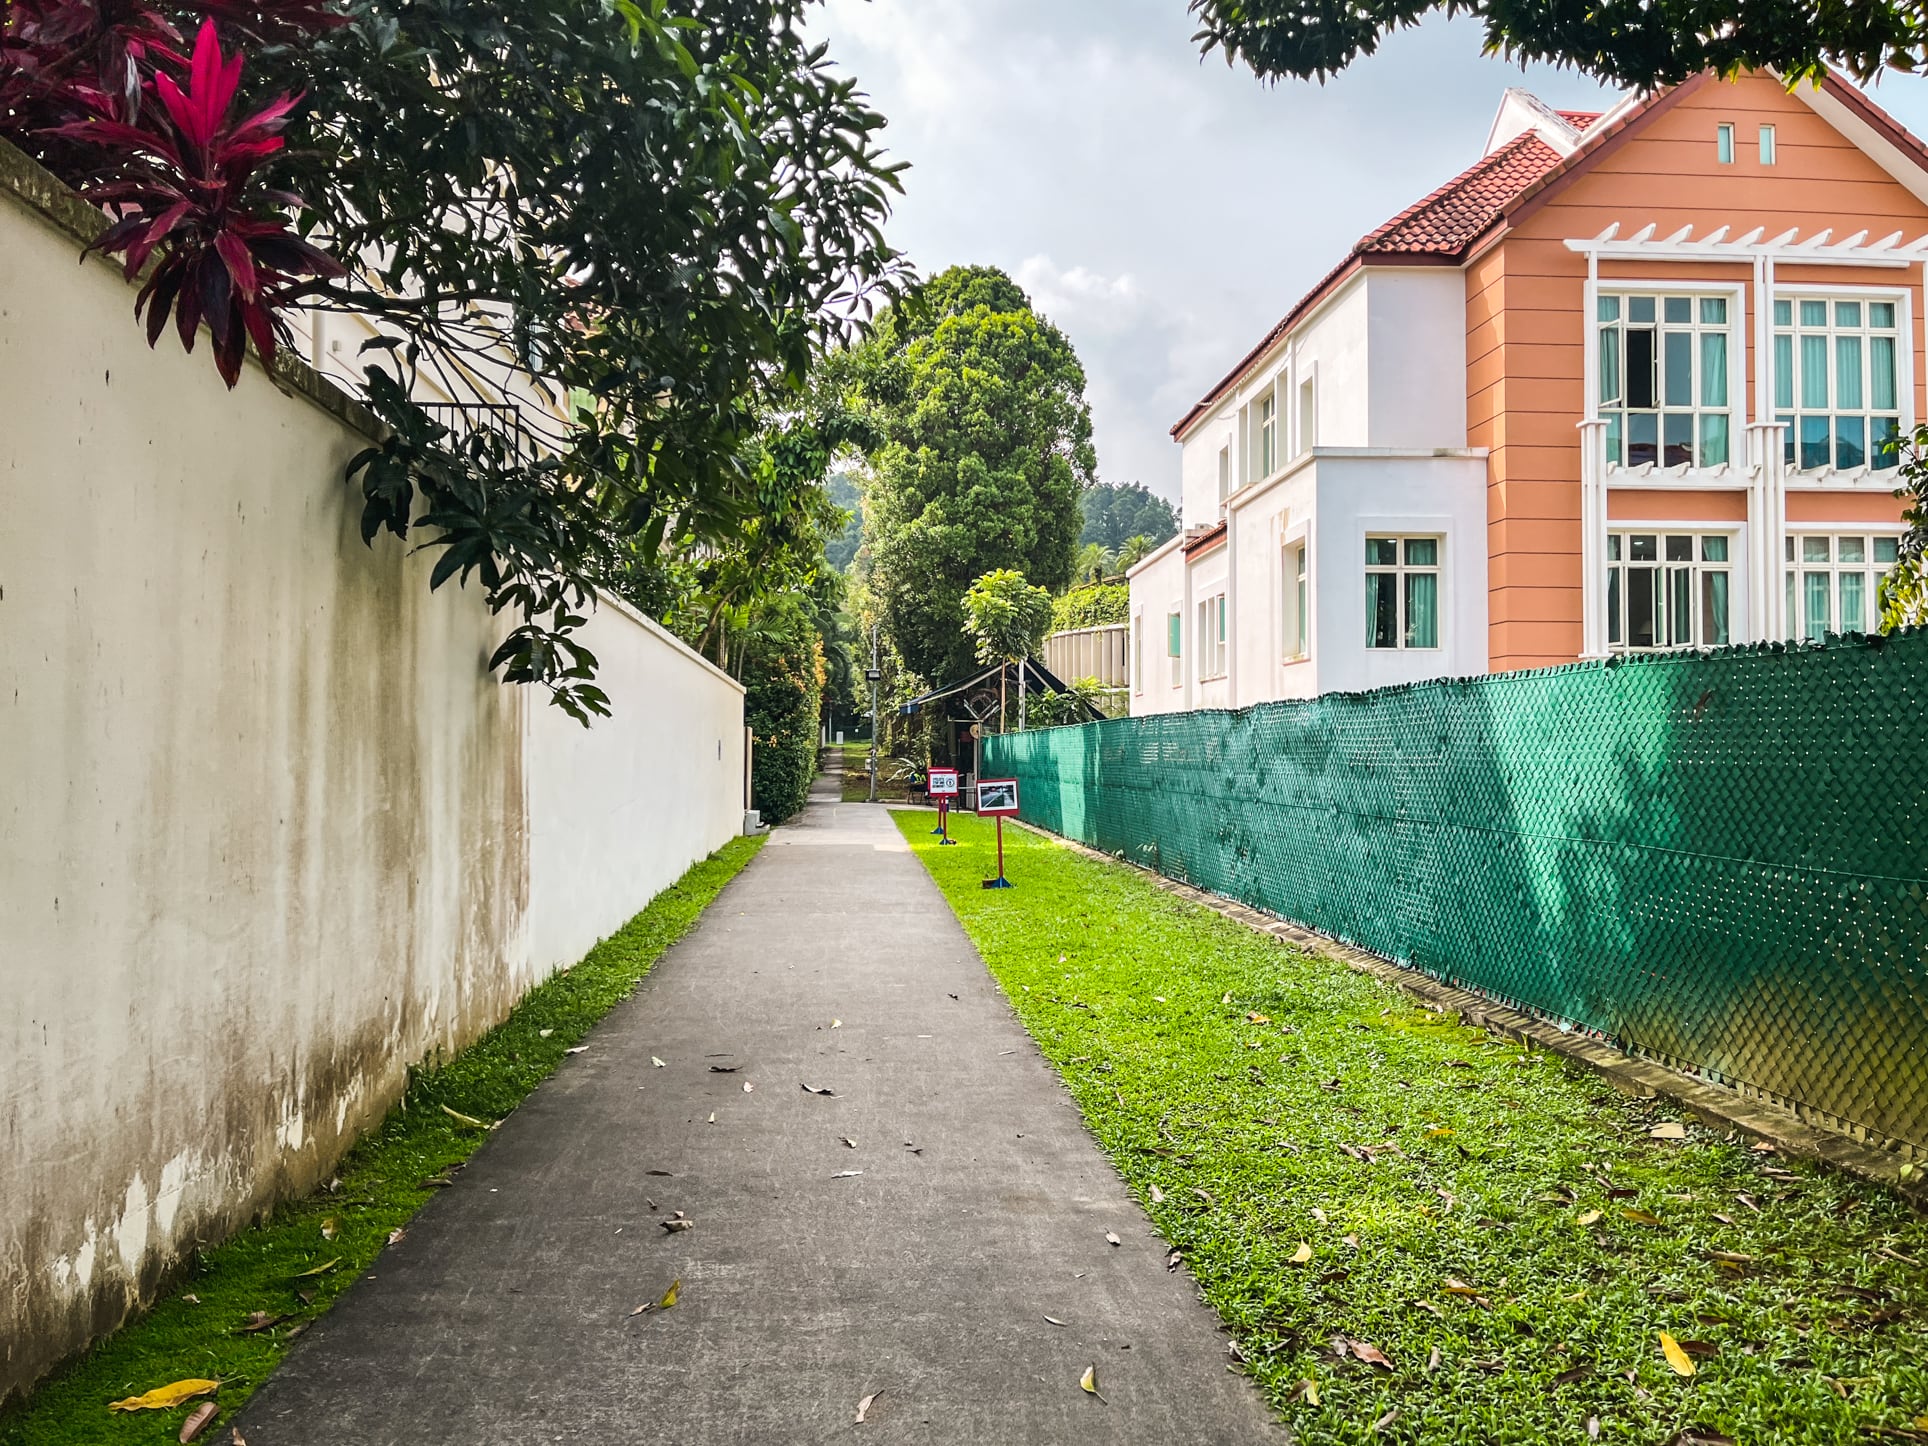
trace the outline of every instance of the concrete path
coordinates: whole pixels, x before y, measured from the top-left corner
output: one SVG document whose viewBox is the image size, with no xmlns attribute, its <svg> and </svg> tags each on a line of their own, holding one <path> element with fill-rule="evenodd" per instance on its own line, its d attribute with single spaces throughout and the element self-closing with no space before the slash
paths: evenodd
<svg viewBox="0 0 1928 1446">
<path fill-rule="evenodd" d="M 263 1386 L 237 1423 L 249 1446 L 437 1446 L 567 1442 L 777 1446 L 838 1440 L 996 1446 L 1262 1442 L 1281 1439 L 1251 1384 L 1227 1371 L 1226 1340 L 1086 1132 L 1073 1105 L 1018 1023 L 943 900 L 883 809 L 824 800 L 784 830 L 551 1081 L 539 1088 Z M 681 1278 L 675 1309 L 629 1314 Z M 1094 1362 L 1107 1405 L 1082 1393 L 1078 1377 Z M 680 1209 L 697 1224 L 672 1235 L 658 1223 Z M 859 1398 L 880 1392 L 863 1427 L 853 1424 Z"/>
</svg>

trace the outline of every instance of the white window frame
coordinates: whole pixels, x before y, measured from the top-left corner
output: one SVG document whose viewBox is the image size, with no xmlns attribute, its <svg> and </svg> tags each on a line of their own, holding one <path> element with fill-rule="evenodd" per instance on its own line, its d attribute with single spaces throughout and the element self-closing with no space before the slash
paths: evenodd
<svg viewBox="0 0 1928 1446">
<path fill-rule="evenodd" d="M 1872 331 L 1865 322 L 1869 303 L 1891 303 L 1895 306 L 1897 435 L 1904 440 L 1915 430 L 1912 296 L 1908 288 L 1884 286 L 1810 286 L 1777 284 L 1769 303 L 1768 396 L 1771 408 L 1768 419 L 1785 423 L 1783 463 L 1790 482 L 1860 475 L 1887 483 L 1897 474 L 1897 467 L 1872 468 L 1868 463 L 1845 469 L 1831 465 L 1811 468 L 1801 467 L 1800 421 L 1803 415 L 1858 416 L 1864 420 L 1864 457 L 1873 449 L 1873 419 L 1887 412 L 1872 406 L 1871 347 L 1863 346 L 1862 380 L 1864 404 L 1857 412 L 1841 412 L 1835 408 L 1836 336 L 1855 335 L 1863 338 L 1886 333 Z M 1802 408 L 1799 403 L 1800 303 L 1805 300 L 1826 302 L 1831 402 L 1825 414 Z M 1778 357 L 1782 335 L 1791 335 L 1790 353 L 1796 360 L 1796 369 L 1789 379 L 1789 397 L 1797 404 L 1786 408 L 1780 405 Z M 1842 301 L 1862 304 L 1864 323 L 1858 330 L 1838 327 L 1834 305 Z M 1777 320 L 1777 304 L 1784 301 L 1790 304 L 1791 325 L 1784 329 Z M 1833 425 L 1829 428 L 1832 453 Z"/>
<path fill-rule="evenodd" d="M 1818 640 L 1830 633 L 1869 632 L 1879 628 L 1878 592 L 1880 581 L 1895 566 L 1894 560 L 1876 561 L 1876 543 L 1892 539 L 1897 549 L 1904 530 L 1896 527 L 1827 525 L 1813 526 L 1790 523 L 1785 541 L 1782 571 L 1787 610 L 1786 625 L 1788 640 Z M 1827 576 L 1829 622 L 1819 635 L 1811 635 L 1806 628 L 1807 577 L 1811 574 Z M 1840 580 L 1843 574 L 1860 574 L 1863 578 L 1863 618 L 1861 626 L 1843 629 L 1840 598 Z M 1843 561 L 1840 557 L 1842 539 L 1860 540 L 1864 556 L 1862 562 Z M 1805 547 L 1809 539 L 1827 539 L 1828 561 L 1808 560 Z"/>
<path fill-rule="evenodd" d="M 1275 383 L 1257 399 L 1256 408 L 1257 424 L 1255 429 L 1256 469 L 1256 480 L 1263 480 L 1271 476 L 1280 467 L 1278 390 Z"/>
<path fill-rule="evenodd" d="M 1603 439 L 1609 473 L 1641 476 L 1715 473 L 1738 468 L 1744 459 L 1747 379 L 1747 284 L 1656 278 L 1606 278 L 1597 283 L 1589 334 L 1593 380 L 1588 415 L 1609 423 Z M 1626 334 L 1631 322 L 1631 300 L 1649 296 L 1655 301 L 1654 406 L 1638 409 L 1627 406 Z M 1665 402 L 1664 333 L 1684 329 L 1691 338 L 1691 406 L 1670 405 Z M 1722 333 L 1726 335 L 1727 400 L 1724 407 L 1703 403 L 1703 352 L 1699 337 Z M 1628 463 L 1632 415 L 1655 416 L 1656 454 L 1651 462 Z M 1666 416 L 1690 415 L 1691 461 L 1670 463 L 1666 459 Z M 1602 400 L 1607 380 L 1600 365 L 1601 335 L 1607 327 L 1617 328 L 1618 401 Z M 1705 417 L 1726 418 L 1726 458 L 1719 463 L 1705 463 Z M 1716 298 L 1726 303 L 1725 323 L 1703 322 L 1701 301 Z M 1689 301 L 1690 321 L 1669 323 L 1664 318 L 1669 298 Z M 1617 304 L 1617 317 L 1603 320 L 1601 304 L 1610 299 Z"/>
<path fill-rule="evenodd" d="M 1446 533 L 1431 531 L 1396 531 L 1373 529 L 1363 533 L 1364 552 L 1373 542 L 1391 540 L 1397 544 L 1397 562 L 1390 564 L 1364 562 L 1363 575 L 1391 575 L 1395 577 L 1395 643 L 1389 648 L 1372 642 L 1374 620 L 1370 606 L 1370 588 L 1361 588 L 1366 601 L 1366 651 L 1370 653 L 1401 652 L 1438 652 L 1443 650 L 1448 630 L 1446 575 Z M 1409 643 L 1408 588 L 1406 580 L 1409 576 L 1427 574 L 1435 577 L 1435 639 L 1431 645 Z M 1407 563 L 1407 544 L 1413 541 L 1432 541 L 1435 545 L 1434 562 L 1431 566 Z"/>
<path fill-rule="evenodd" d="M 1318 385 L 1317 366 L 1316 362 L 1305 367 L 1300 375 L 1296 391 L 1297 401 L 1297 455 L 1303 455 L 1316 447 L 1318 434 Z"/>
<path fill-rule="evenodd" d="M 1777 138 L 1776 127 L 1771 124 L 1761 124 L 1759 128 L 1759 161 L 1762 166 L 1771 166 L 1777 164 Z"/>
<path fill-rule="evenodd" d="M 1309 531 L 1303 530 L 1283 539 L 1280 556 L 1280 591 L 1281 653 L 1283 662 L 1290 665 L 1310 659 L 1312 642 L 1311 620 L 1312 602 Z"/>
<path fill-rule="evenodd" d="M 1731 123 L 1718 123 L 1717 128 L 1717 163 L 1724 165 L 1733 165 L 1735 160 L 1735 140 L 1736 126 Z"/>
<path fill-rule="evenodd" d="M 1744 581 L 1741 537 L 1737 523 L 1646 523 L 1610 522 L 1604 545 L 1604 629 L 1610 653 L 1654 653 L 1702 650 L 1742 641 L 1742 588 Z M 1637 647 L 1631 644 L 1626 619 L 1631 600 L 1630 569 L 1651 567 L 1657 575 L 1656 636 L 1668 639 Z M 1726 576 L 1726 640 L 1709 636 L 1703 604 L 1703 578 L 1715 574 Z M 1687 641 L 1674 641 L 1679 629 L 1671 625 L 1676 597 L 1674 578 L 1686 574 L 1689 626 Z M 1655 555 L 1652 560 L 1633 558 L 1632 539 L 1648 536 L 1655 540 Z M 1689 558 L 1669 558 L 1669 539 L 1689 539 Z M 1707 539 L 1721 539 L 1725 545 L 1725 559 L 1707 559 Z"/>
<path fill-rule="evenodd" d="M 1213 681 L 1227 676 L 1228 641 L 1227 592 L 1220 591 L 1197 601 L 1196 651 L 1199 683 Z"/>
<path fill-rule="evenodd" d="M 1170 667 L 1171 688 L 1178 689 L 1184 686 L 1183 657 L 1184 616 L 1181 607 L 1166 611 L 1166 649 Z"/>
</svg>

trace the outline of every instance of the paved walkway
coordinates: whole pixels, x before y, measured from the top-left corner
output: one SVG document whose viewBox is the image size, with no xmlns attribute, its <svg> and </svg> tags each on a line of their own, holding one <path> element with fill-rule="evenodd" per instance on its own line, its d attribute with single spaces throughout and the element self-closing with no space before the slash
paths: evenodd
<svg viewBox="0 0 1928 1446">
<path fill-rule="evenodd" d="M 538 1089 L 365 1277 L 297 1346 L 238 1421 L 248 1446 L 486 1446 L 514 1442 L 676 1443 L 680 1446 L 789 1446 L 837 1439 L 1000 1446 L 1261 1442 L 1280 1439 L 1250 1384 L 1227 1371 L 1226 1339 L 1119 1182 L 885 810 L 824 799 L 783 830 L 554 1078 Z M 629 1315 L 679 1277 L 682 1298 L 672 1311 Z M 1079 1375 L 1095 1362 L 1106 1405 L 1079 1391 Z M 658 1221 L 680 1209 L 697 1224 L 672 1235 Z M 881 1392 L 860 1429 L 857 1402 Z"/>
</svg>

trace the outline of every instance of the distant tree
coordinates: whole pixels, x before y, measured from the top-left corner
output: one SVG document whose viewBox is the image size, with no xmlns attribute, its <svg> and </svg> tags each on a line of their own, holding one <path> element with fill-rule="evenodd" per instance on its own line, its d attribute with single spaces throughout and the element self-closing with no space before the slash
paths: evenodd
<svg viewBox="0 0 1928 1446">
<path fill-rule="evenodd" d="M 1264 78 L 1329 78 L 1360 56 L 1373 54 L 1383 39 L 1435 12 L 1475 15 L 1484 23 L 1484 48 L 1513 60 L 1567 65 L 1598 78 L 1642 90 L 1673 83 L 1707 70 L 1730 74 L 1740 69 L 1773 69 L 1790 82 L 1820 79 L 1830 61 L 1864 80 L 1884 69 L 1917 70 L 1928 55 L 1928 11 L 1914 0 L 1878 0 L 1862 5 L 1761 3 L 1753 0 L 1458 0 L 1189 0 L 1200 27 L 1194 38 L 1207 54 L 1216 48 Z"/>
<path fill-rule="evenodd" d="M 1157 545 L 1149 536 L 1141 534 L 1127 539 L 1118 551 L 1116 561 L 1117 570 L 1122 573 L 1135 566 L 1151 553 Z"/>
<path fill-rule="evenodd" d="M 1114 583 L 1075 588 L 1053 600 L 1052 627 L 1054 632 L 1125 623 L 1129 614 L 1129 587 Z"/>
<path fill-rule="evenodd" d="M 1008 568 L 988 572 L 974 581 L 963 597 L 965 616 L 964 631 L 972 643 L 977 662 L 984 664 L 1021 663 L 1037 652 L 1052 621 L 1052 596 L 1043 588 L 1029 585 L 1022 573 Z M 1000 681 L 1000 731 L 1007 701 Z"/>
<path fill-rule="evenodd" d="M 862 400 L 884 440 L 874 452 L 864 507 L 866 581 L 886 631 L 908 671 L 935 682 L 957 678 L 974 664 L 965 630 L 964 591 L 984 573 L 1009 568 L 1054 591 L 1071 581 L 1079 517 L 1079 494 L 1094 481 L 1095 461 L 1083 369 L 1064 334 L 1032 311 L 1022 289 L 992 268 L 955 268 L 931 280 L 918 296 L 880 317 L 875 339 L 846 355 L 832 378 Z"/>
<path fill-rule="evenodd" d="M 1112 484 L 1099 483 L 1088 489 L 1081 498 L 1083 523 L 1079 541 L 1083 545 L 1098 544 L 1112 554 L 1119 553 L 1130 538 L 1143 535 L 1155 546 L 1176 534 L 1178 521 L 1172 505 L 1139 483 Z"/>
<path fill-rule="evenodd" d="M 840 572 L 848 572 L 861 545 L 863 514 L 862 491 L 849 473 L 832 474 L 828 481 L 829 501 L 849 515 L 842 529 L 825 543 L 825 556 L 829 565 Z"/>
</svg>

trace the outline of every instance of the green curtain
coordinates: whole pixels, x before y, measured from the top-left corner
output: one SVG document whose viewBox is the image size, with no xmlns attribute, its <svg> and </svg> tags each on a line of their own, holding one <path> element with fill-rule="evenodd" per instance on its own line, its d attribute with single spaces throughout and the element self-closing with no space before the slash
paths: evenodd
<svg viewBox="0 0 1928 1446">
<path fill-rule="evenodd" d="M 1406 575 L 1407 609 L 1406 646 L 1410 648 L 1434 648 L 1438 646 L 1438 575 L 1429 573 L 1411 573 Z"/>
</svg>

